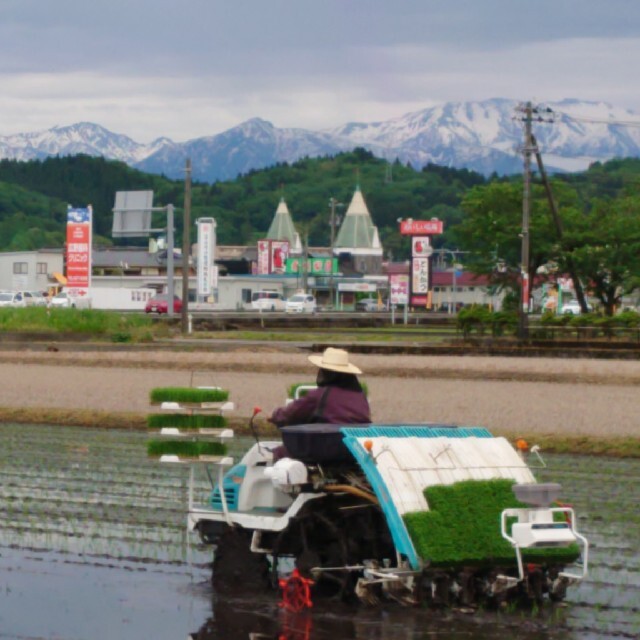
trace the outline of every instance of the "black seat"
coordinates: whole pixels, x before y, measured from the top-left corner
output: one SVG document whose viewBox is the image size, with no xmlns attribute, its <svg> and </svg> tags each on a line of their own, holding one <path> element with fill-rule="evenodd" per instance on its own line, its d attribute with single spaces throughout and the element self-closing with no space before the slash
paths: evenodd
<svg viewBox="0 0 640 640">
<path fill-rule="evenodd" d="M 306 463 L 326 463 L 342 464 L 346 462 L 353 462 L 353 457 L 343 442 L 343 435 L 340 431 L 343 427 L 356 428 L 360 427 L 367 428 L 369 424 L 358 424 L 340 425 L 323 423 L 282 427 L 280 430 L 282 435 L 283 443 L 291 457 Z"/>
</svg>

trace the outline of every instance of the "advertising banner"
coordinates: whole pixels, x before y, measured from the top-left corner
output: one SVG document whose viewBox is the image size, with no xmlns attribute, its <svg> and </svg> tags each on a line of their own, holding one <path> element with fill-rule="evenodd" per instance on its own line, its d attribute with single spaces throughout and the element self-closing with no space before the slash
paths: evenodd
<svg viewBox="0 0 640 640">
<path fill-rule="evenodd" d="M 337 258 L 325 257 L 327 258 L 307 258 L 307 273 L 311 275 L 330 275 L 333 273 L 337 273 Z M 304 258 L 287 258 L 285 272 L 288 274 L 295 274 L 300 273 L 304 264 Z"/>
<path fill-rule="evenodd" d="M 214 265 L 216 241 L 216 221 L 212 218 L 201 218 L 197 220 L 198 232 L 197 287 L 197 295 L 205 298 L 211 296 L 214 288 L 217 284 L 215 281 Z"/>
<path fill-rule="evenodd" d="M 412 258 L 411 286 L 411 304 L 424 304 L 429 288 L 429 258 Z"/>
<path fill-rule="evenodd" d="M 433 249 L 430 243 L 430 238 L 427 236 L 414 236 L 411 238 L 412 246 L 412 257 L 424 257 L 429 258 L 433 253 Z"/>
<path fill-rule="evenodd" d="M 91 265 L 92 225 L 92 207 L 80 208 L 74 208 L 68 206 L 67 214 L 66 255 L 66 274 L 68 291 L 70 296 L 74 297 L 86 295 L 91 284 Z"/>
<path fill-rule="evenodd" d="M 270 240 L 270 273 L 284 273 L 287 259 L 289 254 L 289 241 L 280 241 Z"/>
<path fill-rule="evenodd" d="M 407 305 L 409 297 L 409 276 L 405 274 L 393 274 L 389 276 L 390 292 L 390 303 L 393 305 Z"/>
<path fill-rule="evenodd" d="M 258 242 L 257 275 L 266 275 L 269 273 L 270 259 L 270 248 L 268 240 L 260 240 Z"/>
<path fill-rule="evenodd" d="M 400 221 L 400 233 L 403 235 L 435 235 L 443 233 L 443 222 L 440 220 L 418 220 L 409 219 Z"/>
</svg>

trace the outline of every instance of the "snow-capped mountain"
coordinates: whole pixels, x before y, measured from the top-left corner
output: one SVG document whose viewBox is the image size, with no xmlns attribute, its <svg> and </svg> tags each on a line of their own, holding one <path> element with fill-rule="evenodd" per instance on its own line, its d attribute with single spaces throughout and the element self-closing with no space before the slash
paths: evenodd
<svg viewBox="0 0 640 640">
<path fill-rule="evenodd" d="M 207 182 L 234 178 L 241 173 L 307 157 L 331 155 L 360 146 L 369 149 L 377 156 L 412 164 L 416 169 L 431 163 L 489 173 L 507 174 L 521 171 L 522 159 L 519 151 L 523 138 L 522 118 L 516 101 L 498 98 L 479 102 L 448 103 L 381 122 L 365 123 L 353 122 L 331 129 L 316 132 L 302 129 L 280 129 L 259 118 L 249 120 L 222 133 L 178 143 L 163 137 L 145 145 L 92 123 L 80 123 L 39 132 L 0 136 L 0 157 L 23 160 L 82 153 L 120 160 L 144 171 L 182 178 L 186 158 L 191 157 L 194 179 Z M 544 122 L 534 116 L 533 128 L 548 170 L 574 171 L 584 169 L 593 161 L 621 157 L 640 157 L 640 127 L 627 125 L 640 122 L 640 115 L 604 103 L 565 100 L 557 103 L 545 103 Z M 553 113 L 554 122 L 546 122 Z"/>
</svg>

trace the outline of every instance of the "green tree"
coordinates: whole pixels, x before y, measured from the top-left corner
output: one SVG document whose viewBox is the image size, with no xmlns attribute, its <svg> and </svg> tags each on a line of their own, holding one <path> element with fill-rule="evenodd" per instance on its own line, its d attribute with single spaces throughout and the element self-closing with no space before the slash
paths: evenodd
<svg viewBox="0 0 640 640">
<path fill-rule="evenodd" d="M 565 251 L 558 256 L 561 265 L 566 259 L 566 255 L 571 255 L 581 279 L 594 296 L 601 302 L 607 315 L 612 315 L 615 309 L 620 303 L 623 295 L 628 295 L 640 287 L 640 197 L 620 197 L 612 200 L 598 200 L 583 216 L 573 216 L 573 225 L 565 226 Z"/>
<path fill-rule="evenodd" d="M 463 199 L 462 206 L 465 216 L 461 223 L 454 228 L 451 235 L 461 250 L 471 253 L 465 264 L 474 272 L 486 275 L 494 285 L 514 291 L 519 290 L 522 252 L 522 184 L 518 182 L 494 182 L 487 185 L 472 188 Z M 526 266 L 531 283 L 540 267 L 550 261 L 558 249 L 556 235 L 542 188 L 534 187 L 533 192 L 530 220 L 530 261 Z"/>
</svg>

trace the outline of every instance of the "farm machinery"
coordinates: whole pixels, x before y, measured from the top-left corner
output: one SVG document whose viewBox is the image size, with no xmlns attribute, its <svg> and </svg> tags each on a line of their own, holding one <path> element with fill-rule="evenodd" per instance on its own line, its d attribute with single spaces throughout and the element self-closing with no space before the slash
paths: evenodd
<svg viewBox="0 0 640 640">
<path fill-rule="evenodd" d="M 574 509 L 558 502 L 561 485 L 537 482 L 522 452 L 484 428 L 437 424 L 380 424 L 358 425 L 311 424 L 281 428 L 282 440 L 259 440 L 236 462 L 226 455 L 200 457 L 212 482 L 207 504 L 197 503 L 192 465 L 187 521 L 189 530 L 198 532 L 202 541 L 214 547 L 212 581 L 217 592 L 281 587 L 286 608 L 297 609 L 311 605 L 311 598 L 327 596 L 373 604 L 388 599 L 410 604 L 452 605 L 472 607 L 521 600 L 563 600 L 567 587 L 587 577 L 589 543 L 577 530 Z"/>
</svg>

